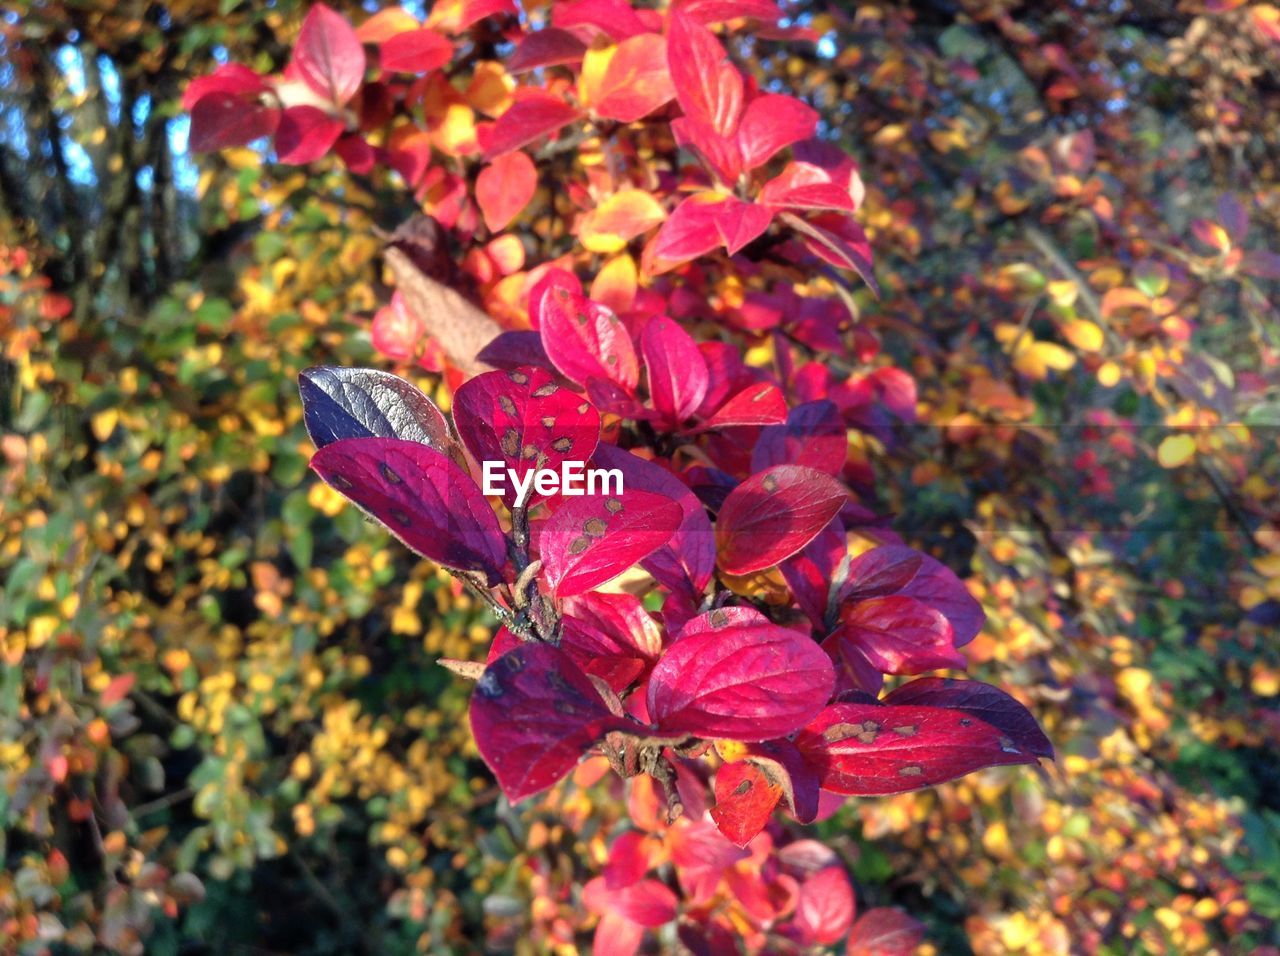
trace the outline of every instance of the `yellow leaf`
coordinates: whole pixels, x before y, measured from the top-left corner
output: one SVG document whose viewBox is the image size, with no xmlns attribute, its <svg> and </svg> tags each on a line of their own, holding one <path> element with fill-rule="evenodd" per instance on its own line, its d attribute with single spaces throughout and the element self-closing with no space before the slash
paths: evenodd
<svg viewBox="0 0 1280 956">
<path fill-rule="evenodd" d="M 1021 341 L 1014 355 L 1013 364 L 1017 371 L 1031 378 L 1038 379 L 1046 378 L 1050 370 L 1063 371 L 1073 368 L 1076 358 L 1072 353 L 1057 344 L 1043 341 L 1036 341 L 1022 346 Z"/>
<path fill-rule="evenodd" d="M 610 62 L 616 54 L 618 49 L 616 45 L 591 48 L 585 54 L 579 79 L 579 98 L 583 104 L 589 108 L 595 105 L 603 95 L 603 82 Z"/>
<path fill-rule="evenodd" d="M 1170 435 L 1162 440 L 1157 450 L 1157 459 L 1161 466 L 1170 469 L 1178 467 L 1190 460 L 1196 452 L 1196 444 L 1194 438 L 1189 434 Z"/>
<path fill-rule="evenodd" d="M 1104 344 L 1104 335 L 1102 329 L 1094 323 L 1083 319 L 1064 323 L 1061 327 L 1062 334 L 1072 345 L 1084 352 L 1098 352 Z"/>
<path fill-rule="evenodd" d="M 114 431 L 119 419 L 118 409 L 109 408 L 92 416 L 91 425 L 93 433 L 99 442 L 105 442 Z"/>
<path fill-rule="evenodd" d="M 1109 361 L 1102 364 L 1097 371 L 1097 381 L 1104 387 L 1110 388 L 1115 386 L 1121 379 L 1122 371 L 1120 367 L 1116 362 Z"/>
<path fill-rule="evenodd" d="M 629 240 L 660 224 L 665 218 L 665 212 L 655 198 L 644 190 L 628 189 L 606 198 L 596 209 L 589 212 L 579 220 L 578 229 L 579 239 L 588 250 L 603 254 L 612 254 L 622 251 Z"/>
<path fill-rule="evenodd" d="M 624 253 L 608 260 L 597 275 L 590 288 L 590 298 L 606 305 L 617 313 L 627 312 L 632 308 L 637 291 L 638 271 L 634 259 L 629 255 Z"/>
</svg>

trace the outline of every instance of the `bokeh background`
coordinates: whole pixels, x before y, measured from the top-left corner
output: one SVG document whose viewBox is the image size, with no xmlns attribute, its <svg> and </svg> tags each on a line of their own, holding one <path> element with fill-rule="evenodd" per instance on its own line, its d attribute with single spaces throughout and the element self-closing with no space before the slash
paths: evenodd
<svg viewBox="0 0 1280 956">
<path fill-rule="evenodd" d="M 0 952 L 171 953 L 541 952 L 554 925 L 585 935 L 594 920 L 566 890 L 598 874 L 608 830 L 627 811 L 617 788 L 567 786 L 514 811 L 499 798 L 466 730 L 467 688 L 432 661 L 483 657 L 493 628 L 446 576 L 411 557 L 310 476 L 294 377 L 313 363 L 397 365 L 371 348 L 370 316 L 391 299 L 374 227 L 392 228 L 416 208 L 395 184 L 351 176 L 334 160 L 299 169 L 248 148 L 195 157 L 178 101 L 188 80 L 230 60 L 280 70 L 306 8 L 297 1 L 16 2 L 0 13 L 0 628 Z M 947 0 L 858 3 L 796 1 L 787 16 L 820 32 L 817 45 L 757 42 L 740 61 L 818 107 L 826 134 L 857 156 L 868 191 L 862 212 L 885 295 L 858 299 L 862 324 L 918 382 L 920 421 L 889 447 L 860 438 L 894 528 L 965 575 L 990 616 L 970 670 L 1031 704 L 1059 751 L 1045 771 L 994 770 L 924 793 L 856 802 L 817 829 L 850 866 L 861 906 L 899 905 L 928 925 L 927 953 L 1253 953 L 1280 941 L 1280 377 L 1275 294 L 1280 273 L 1280 9 L 1250 0 Z M 530 215 L 520 236 L 532 256 L 567 240 Z M 407 372 L 437 392 L 439 376 Z M 358 22 L 368 9 L 335 3 Z"/>
</svg>

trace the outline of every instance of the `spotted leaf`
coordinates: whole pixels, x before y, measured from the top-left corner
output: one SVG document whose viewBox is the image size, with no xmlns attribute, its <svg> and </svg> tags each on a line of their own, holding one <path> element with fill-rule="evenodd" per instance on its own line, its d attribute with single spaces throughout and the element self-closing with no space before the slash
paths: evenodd
<svg viewBox="0 0 1280 956">
<path fill-rule="evenodd" d="M 845 703 L 831 705 L 798 733 L 794 741 L 807 760 L 819 770 L 822 788 L 835 793 L 862 796 L 896 794 L 938 784 L 990 766 L 1033 763 L 1037 756 L 998 728 L 963 711 L 935 707 Z"/>
<path fill-rule="evenodd" d="M 491 584 L 500 580 L 506 560 L 506 542 L 494 512 L 470 475 L 443 453 L 418 442 L 394 438 L 370 437 L 345 439 L 325 445 L 312 458 L 311 467 L 331 486 L 379 521 L 412 550 L 448 568 L 481 573 Z"/>
<path fill-rule="evenodd" d="M 509 800 L 518 801 L 548 788 L 568 773 L 586 752 L 612 730 L 626 729 L 628 722 L 612 715 L 597 689 L 563 651 L 548 644 L 527 643 L 516 646 L 488 666 L 477 683 L 470 710 L 471 727 L 478 749 Z"/>
<path fill-rule="evenodd" d="M 745 575 L 771 567 L 801 550 L 838 514 L 848 497 L 845 487 L 831 475 L 798 465 L 778 465 L 757 473 L 732 490 L 719 510 L 716 531 L 719 565 L 728 574 Z"/>
<path fill-rule="evenodd" d="M 629 568 L 669 541 L 681 520 L 681 507 L 666 496 L 638 490 L 627 490 L 624 494 L 571 497 L 547 520 L 538 538 L 539 553 L 543 564 L 543 578 L 554 595 L 561 597 L 584 593 L 603 584 Z"/>
</svg>

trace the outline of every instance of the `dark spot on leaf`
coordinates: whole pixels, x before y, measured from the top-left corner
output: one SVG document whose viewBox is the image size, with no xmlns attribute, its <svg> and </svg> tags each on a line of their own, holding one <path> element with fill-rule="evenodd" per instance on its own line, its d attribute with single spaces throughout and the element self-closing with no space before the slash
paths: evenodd
<svg viewBox="0 0 1280 956">
<path fill-rule="evenodd" d="M 556 287 L 555 292 L 558 299 L 562 301 L 566 301 L 569 299 L 570 295 L 568 290 L 562 287 Z"/>
<path fill-rule="evenodd" d="M 923 767 L 916 765 L 910 765 L 899 768 L 898 772 L 902 776 L 909 776 L 914 777 L 923 775 Z"/>
<path fill-rule="evenodd" d="M 586 414 L 590 407 L 589 403 L 584 401 L 578 406 L 577 411 L 578 414 Z"/>
<path fill-rule="evenodd" d="M 555 423 L 555 418 L 552 416 L 543 416 L 540 420 L 544 428 L 552 428 Z"/>
<path fill-rule="evenodd" d="M 1015 754 L 1020 754 L 1021 752 L 1015 745 L 1012 739 L 1006 736 L 1001 736 L 999 739 L 999 743 L 1002 751 L 1006 753 Z"/>
<path fill-rule="evenodd" d="M 709 617 L 709 623 L 714 628 L 720 628 L 726 626 L 728 622 L 728 617 L 727 612 L 722 609 L 717 609 L 712 611 Z"/>
<path fill-rule="evenodd" d="M 506 431 L 501 440 L 500 446 L 504 454 L 510 458 L 515 456 L 519 450 L 519 434 L 516 429 L 512 428 Z"/>
<path fill-rule="evenodd" d="M 512 399 L 506 395 L 499 395 L 498 402 L 502 410 L 507 414 L 513 416 L 517 415 L 517 409 Z"/>
<path fill-rule="evenodd" d="M 603 519 L 593 517 L 587 520 L 583 525 L 583 529 L 586 534 L 593 537 L 600 537 L 607 531 L 607 525 Z"/>
<path fill-rule="evenodd" d="M 538 398 L 545 398 L 555 394 L 558 390 L 559 386 L 553 382 L 549 382 L 539 387 L 532 392 L 533 397 Z"/>
<path fill-rule="evenodd" d="M 556 699 L 553 704 L 554 709 L 559 713 L 569 716 L 573 716 L 578 713 L 577 708 L 570 702 L 563 699 Z"/>
<path fill-rule="evenodd" d="M 525 444 L 519 453 L 522 459 L 530 459 L 534 458 L 538 455 L 538 451 L 537 447 L 531 444 Z"/>
<path fill-rule="evenodd" d="M 622 502 L 616 498 L 610 498 L 606 500 L 605 505 L 606 510 L 611 514 L 617 514 L 621 512 L 623 507 Z"/>
<path fill-rule="evenodd" d="M 399 475 L 384 462 L 379 464 L 379 469 L 383 477 L 389 482 L 393 484 L 400 484 L 404 481 Z"/>
<path fill-rule="evenodd" d="M 752 781 L 748 779 L 743 779 L 733 791 L 733 796 L 741 796 L 747 794 L 752 789 L 753 785 Z"/>
<path fill-rule="evenodd" d="M 514 653 L 509 653 L 500 658 L 504 665 L 510 673 L 518 673 L 524 669 L 525 663 L 521 655 Z"/>
<path fill-rule="evenodd" d="M 405 527 L 411 526 L 411 520 L 408 514 L 400 508 L 389 508 L 388 513 L 395 521 Z"/>
<path fill-rule="evenodd" d="M 610 366 L 616 366 L 618 363 L 618 358 L 616 354 L 611 354 L 606 357 L 606 363 Z"/>
<path fill-rule="evenodd" d="M 778 483 L 776 476 L 770 475 L 763 480 L 762 485 L 765 491 L 772 493 L 777 491 Z"/>
<path fill-rule="evenodd" d="M 350 490 L 353 486 L 352 482 L 342 475 L 335 474 L 329 478 L 329 482 L 332 486 L 341 490 Z"/>
<path fill-rule="evenodd" d="M 967 727 L 971 726 L 973 722 L 971 718 L 965 717 L 960 717 L 959 722 L 960 726 Z"/>
<path fill-rule="evenodd" d="M 527 374 L 517 370 L 509 371 L 508 373 L 509 378 L 514 382 L 521 385 L 527 384 L 529 380 Z"/>
<path fill-rule="evenodd" d="M 566 453 L 573 447 L 573 440 L 569 437 L 565 436 L 557 439 L 551 443 L 552 449 L 560 453 Z"/>
<path fill-rule="evenodd" d="M 901 736 L 906 737 L 914 736 L 917 732 L 918 728 L 914 725 L 902 725 L 892 728 L 895 733 Z"/>
<path fill-rule="evenodd" d="M 590 543 L 589 539 L 585 537 L 579 537 L 572 540 L 569 545 L 568 550 L 571 555 L 577 555 L 586 550 Z"/>
</svg>

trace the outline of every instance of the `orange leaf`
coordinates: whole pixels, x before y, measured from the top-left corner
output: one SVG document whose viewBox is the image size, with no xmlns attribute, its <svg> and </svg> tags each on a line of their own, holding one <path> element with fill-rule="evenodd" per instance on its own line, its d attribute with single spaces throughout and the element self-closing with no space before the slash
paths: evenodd
<svg viewBox="0 0 1280 956">
<path fill-rule="evenodd" d="M 514 151 L 498 157 L 478 175 L 476 186 L 476 198 L 483 214 L 486 225 L 493 233 L 506 227 L 524 208 L 532 198 L 537 186 L 537 173 L 532 161 L 524 152 Z"/>
<path fill-rule="evenodd" d="M 606 254 L 619 253 L 631 239 L 660 224 L 665 218 L 665 212 L 654 197 L 642 190 L 628 189 L 614 194 L 603 201 L 599 206 L 582 217 L 578 224 L 578 235 L 584 246 L 590 251 Z"/>
</svg>

